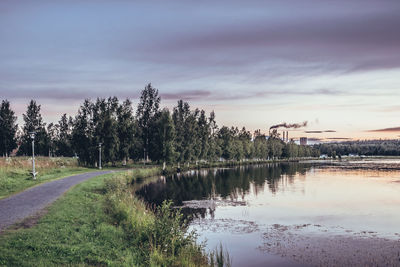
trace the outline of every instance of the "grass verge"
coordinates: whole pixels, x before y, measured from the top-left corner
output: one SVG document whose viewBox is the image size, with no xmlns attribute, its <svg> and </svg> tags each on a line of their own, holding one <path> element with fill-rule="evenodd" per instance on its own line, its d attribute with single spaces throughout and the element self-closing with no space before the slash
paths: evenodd
<svg viewBox="0 0 400 267">
<path fill-rule="evenodd" d="M 151 168 L 95 177 L 76 186 L 49 207 L 49 211 L 33 228 L 7 231 L 0 236 L 0 265 L 11 266 L 43 266 L 66 265 L 119 266 L 203 266 L 208 265 L 208 258 L 204 253 L 203 248 L 195 243 L 196 235 L 187 232 L 186 224 L 179 213 L 171 211 L 169 202 L 155 210 L 151 210 L 133 195 L 128 187 L 133 178 L 144 177 L 160 173 L 160 168 Z"/>
<path fill-rule="evenodd" d="M 79 167 L 76 160 L 72 158 L 56 158 L 40 157 L 36 158 L 36 163 L 38 175 L 37 180 L 33 180 L 31 174 L 31 158 L 27 157 L 14 157 L 10 158 L 0 158 L 0 199 L 4 198 L 24 190 L 28 188 L 42 183 L 61 178 L 94 170 L 92 169 Z"/>
</svg>

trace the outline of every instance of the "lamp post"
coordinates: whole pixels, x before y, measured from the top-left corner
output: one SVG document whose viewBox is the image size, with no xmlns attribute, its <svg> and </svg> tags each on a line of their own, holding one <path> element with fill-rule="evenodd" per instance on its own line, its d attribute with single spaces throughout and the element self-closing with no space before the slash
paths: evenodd
<svg viewBox="0 0 400 267">
<path fill-rule="evenodd" d="M 32 140 L 32 175 L 34 180 L 36 180 L 37 171 L 36 173 L 35 169 L 35 159 L 34 148 L 34 144 L 35 136 L 36 132 L 30 132 L 29 134 Z"/>
<path fill-rule="evenodd" d="M 101 149 L 102 143 L 99 143 L 99 169 L 102 169 L 101 162 Z"/>
</svg>

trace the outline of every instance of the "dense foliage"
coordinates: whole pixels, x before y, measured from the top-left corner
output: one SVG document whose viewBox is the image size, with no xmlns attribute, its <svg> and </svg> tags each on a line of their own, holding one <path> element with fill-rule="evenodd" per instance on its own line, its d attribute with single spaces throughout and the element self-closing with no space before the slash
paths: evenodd
<svg viewBox="0 0 400 267">
<path fill-rule="evenodd" d="M 50 144 L 49 135 L 45 127 L 47 123 L 44 123 L 40 112 L 41 108 L 41 105 L 38 105 L 35 100 L 31 100 L 29 104 L 26 112 L 23 116 L 24 123 L 22 135 L 20 136 L 20 140 L 19 155 L 26 155 L 31 154 L 31 141 L 30 132 L 36 132 L 35 139 L 35 153 L 39 155 L 45 155 L 49 153 Z"/>
<path fill-rule="evenodd" d="M 190 104 L 179 99 L 177 106 L 173 108 L 172 113 L 167 109 L 160 109 L 161 99 L 157 90 L 149 83 L 142 92 L 135 114 L 132 106 L 132 102 L 128 99 L 121 103 L 116 97 L 105 98 L 98 98 L 93 102 L 87 99 L 83 102 L 74 118 L 63 115 L 58 123 L 45 125 L 40 112 L 41 107 L 33 99 L 29 104 L 26 112 L 23 116 L 24 120 L 23 132 L 17 137 L 20 143 L 18 154 L 23 155 L 31 155 L 31 143 L 30 132 L 36 132 L 35 143 L 35 153 L 39 155 L 60 156 L 77 156 L 81 164 L 92 166 L 97 164 L 99 156 L 99 144 L 101 144 L 101 154 L 103 161 L 114 164 L 119 161 L 125 162 L 129 159 L 169 163 L 175 162 L 185 164 L 192 162 L 225 160 L 270 159 L 318 156 L 318 151 L 308 146 L 300 146 L 292 142 L 287 143 L 283 142 L 275 128 L 268 137 L 259 130 L 252 134 L 244 128 L 222 126 L 221 128 L 216 124 L 214 111 L 207 115 L 204 110 L 197 109 L 191 109 Z M 6 127 L 10 133 L 7 138 L 7 152 L 4 148 L 2 154 L 9 153 L 10 149 L 16 147 L 15 119 Z M 8 112 L 13 119 L 12 110 Z"/>
<path fill-rule="evenodd" d="M 336 143 L 330 143 L 314 145 L 315 148 L 319 150 L 321 154 L 325 154 L 330 157 L 342 156 L 347 155 L 361 155 L 370 156 L 374 155 L 391 156 L 400 156 L 400 140 L 365 140 L 363 141 L 351 141 Z"/>
</svg>

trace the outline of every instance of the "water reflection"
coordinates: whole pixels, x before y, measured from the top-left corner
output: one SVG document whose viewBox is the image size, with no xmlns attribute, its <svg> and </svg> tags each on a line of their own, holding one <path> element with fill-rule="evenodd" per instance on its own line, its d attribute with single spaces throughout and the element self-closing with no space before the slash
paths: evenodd
<svg viewBox="0 0 400 267">
<path fill-rule="evenodd" d="M 149 203 L 159 205 L 166 199 L 172 200 L 175 206 L 184 207 L 183 212 L 187 215 L 191 214 L 196 218 L 214 218 L 217 207 L 225 208 L 219 212 L 221 218 L 232 218 L 236 216 L 240 219 L 248 217 L 254 217 L 256 221 L 284 224 L 305 223 L 318 224 L 325 223 L 332 227 L 337 226 L 350 228 L 356 231 L 362 231 L 366 228 L 383 229 L 389 234 L 393 233 L 393 226 L 400 222 L 400 170 L 393 170 L 396 166 L 381 170 L 367 167 L 363 169 L 359 167 L 359 162 L 354 163 L 355 168 L 350 168 L 349 161 L 342 167 L 335 165 L 314 165 L 307 163 L 294 163 L 244 166 L 237 168 L 224 168 L 193 171 L 160 178 L 140 187 L 135 193 Z M 237 210 L 241 211 L 240 217 L 236 214 Z M 396 164 L 400 167 L 400 160 Z"/>
<path fill-rule="evenodd" d="M 263 192 L 266 185 L 273 195 L 280 189 L 284 190 L 288 184 L 293 184 L 295 175 L 304 179 L 307 171 L 311 168 L 311 164 L 285 163 L 287 164 L 273 164 L 244 166 L 236 168 L 223 168 L 206 170 L 192 171 L 169 176 L 147 185 L 142 186 L 136 193 L 149 203 L 154 203 L 159 206 L 165 199 L 171 199 L 176 206 L 182 206 L 185 201 L 194 200 L 205 200 L 209 199 L 213 200 L 222 199 L 230 200 L 234 203 L 240 200 L 244 200 L 252 187 L 256 196 L 259 192 Z"/>
<path fill-rule="evenodd" d="M 272 261 L 271 253 L 292 259 L 306 264 L 348 266 L 363 262 L 367 265 L 373 260 L 379 265 L 390 265 L 394 261 L 398 261 L 397 254 L 400 250 L 400 165 L 400 161 L 389 162 L 385 161 L 380 165 L 376 162 L 349 162 L 319 165 L 307 163 L 293 163 L 261 165 L 227 169 L 215 169 L 194 171 L 156 179 L 150 183 L 141 187 L 137 192 L 145 201 L 159 205 L 166 199 L 171 199 L 176 206 L 184 207 L 182 211 L 188 215 L 192 215 L 191 227 L 200 233 L 200 237 L 208 240 L 207 247 L 212 250 L 220 242 L 224 242 L 234 259 L 234 265 L 243 266 L 251 262 L 256 266 L 264 266 Z M 291 265 L 277 258 L 273 258 L 277 265 Z"/>
</svg>

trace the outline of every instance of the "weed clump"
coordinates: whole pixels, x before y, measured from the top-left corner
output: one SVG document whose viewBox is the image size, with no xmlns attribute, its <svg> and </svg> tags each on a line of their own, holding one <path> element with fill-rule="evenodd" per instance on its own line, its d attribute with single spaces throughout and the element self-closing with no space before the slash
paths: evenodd
<svg viewBox="0 0 400 267">
<path fill-rule="evenodd" d="M 127 241 L 136 249 L 141 261 L 144 265 L 159 266 L 208 266 L 208 261 L 203 246 L 196 244 L 196 233 L 187 231 L 187 223 L 184 219 L 180 211 L 172 208 L 172 202 L 168 201 L 164 201 L 162 205 L 154 210 L 150 210 L 142 201 L 133 196 L 124 177 L 114 177 L 106 182 L 105 189 L 106 193 L 105 202 L 105 211 L 110 217 L 112 224 L 123 229 Z"/>
</svg>

